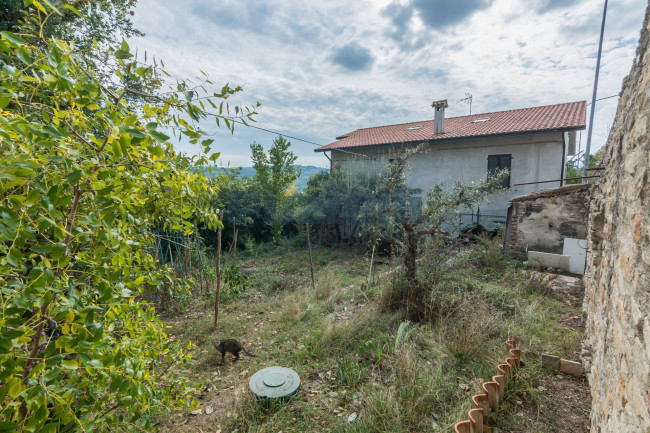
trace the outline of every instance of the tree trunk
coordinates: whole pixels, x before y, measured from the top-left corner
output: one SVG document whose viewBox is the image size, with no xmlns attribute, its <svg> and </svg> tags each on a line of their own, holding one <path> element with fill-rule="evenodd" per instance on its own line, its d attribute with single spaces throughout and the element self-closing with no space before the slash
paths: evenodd
<svg viewBox="0 0 650 433">
<path fill-rule="evenodd" d="M 416 265 L 417 249 L 418 239 L 413 232 L 407 232 L 408 237 L 406 246 L 404 253 L 405 276 L 410 282 L 414 282 L 416 278 Z"/>
</svg>

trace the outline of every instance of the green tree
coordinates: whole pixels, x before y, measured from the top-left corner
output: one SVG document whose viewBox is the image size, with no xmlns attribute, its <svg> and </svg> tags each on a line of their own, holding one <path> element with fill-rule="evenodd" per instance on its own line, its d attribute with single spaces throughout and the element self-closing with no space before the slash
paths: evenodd
<svg viewBox="0 0 650 433">
<path fill-rule="evenodd" d="M 47 1 L 21 0 L 4 0 L 0 6 L 0 31 L 10 31 L 16 33 L 21 33 L 25 20 L 41 25 L 44 38 L 54 38 L 74 42 L 76 46 L 76 52 L 81 55 L 95 57 L 108 51 L 109 46 L 117 40 L 142 35 L 140 31 L 134 28 L 131 19 L 138 0 L 51 0 Z M 50 15 L 43 4 L 49 7 L 56 8 L 57 13 Z M 42 19 L 46 15 L 50 16 L 46 21 Z"/>
<path fill-rule="evenodd" d="M 352 169 L 336 169 L 331 172 L 325 171 L 316 174 L 310 177 L 307 183 L 307 188 L 304 195 L 301 199 L 301 205 L 298 212 L 298 218 L 301 223 L 320 224 L 321 228 L 322 241 L 328 244 L 345 242 L 349 245 L 361 240 L 360 234 L 362 219 L 360 215 L 364 204 L 376 200 L 379 183 L 381 179 L 381 172 L 368 167 L 356 167 Z"/>
<path fill-rule="evenodd" d="M 566 178 L 574 178 L 583 176 L 584 159 L 584 155 L 578 155 L 567 161 L 566 166 Z M 602 158 L 603 152 L 603 147 L 596 152 L 590 156 L 589 163 L 589 168 L 597 168 L 600 164 Z M 565 184 L 577 184 L 582 183 L 581 179 L 567 180 Z"/>
<path fill-rule="evenodd" d="M 423 196 L 417 191 L 407 187 L 405 172 L 409 159 L 421 150 L 416 148 L 399 155 L 386 167 L 386 172 L 375 199 L 364 203 L 362 211 L 367 235 L 389 241 L 402 255 L 405 282 L 393 296 L 391 304 L 398 308 L 407 308 L 411 319 L 418 321 L 427 320 L 426 299 L 431 287 L 418 281 L 418 260 L 421 244 L 425 239 L 438 236 L 446 237 L 450 235 L 458 216 L 459 211 L 475 206 L 488 196 L 502 190 L 501 183 L 508 171 L 496 172 L 479 182 L 463 183 L 459 180 L 450 185 L 434 185 Z"/>
<path fill-rule="evenodd" d="M 255 143 L 251 144 L 252 157 L 255 174 L 253 179 L 256 189 L 260 192 L 265 206 L 270 209 L 273 238 L 276 245 L 280 243 L 283 226 L 289 214 L 288 209 L 292 203 L 292 196 L 295 191 L 295 184 L 300 174 L 300 170 L 296 168 L 294 164 L 297 158 L 290 149 L 291 143 L 281 136 L 275 139 L 267 155 L 261 144 Z"/>
<path fill-rule="evenodd" d="M 21 17 L 21 10 L 24 5 L 23 0 L 4 0 L 0 5 L 0 31 L 10 31 L 15 30 L 15 28 L 20 21 Z"/>
<path fill-rule="evenodd" d="M 152 412 L 193 404 L 176 366 L 189 360 L 188 350 L 170 340 L 151 306 L 139 300 L 144 290 L 159 287 L 187 290 L 191 282 L 180 281 L 154 261 L 151 230 L 157 227 L 191 234 L 198 222 L 214 227 L 218 224 L 217 213 L 209 201 L 217 192 L 216 184 L 195 168 L 219 157 L 211 151 L 211 142 L 194 123 L 212 115 L 203 108 L 206 101 L 215 106 L 240 89 L 226 86 L 216 93 L 178 81 L 165 93 L 146 95 L 129 84 L 142 82 L 156 74 L 156 66 L 139 63 L 125 42 L 111 52 L 115 69 L 112 74 L 121 84 L 108 86 L 97 71 L 66 41 L 46 37 L 42 23 L 58 14 L 45 0 L 29 2 L 28 21 L 18 34 L 4 31 L 0 40 L 0 372 L 0 425 L 6 431 L 150 431 Z M 201 145 L 206 157 L 186 157 L 176 153 L 167 134 L 171 131 Z M 124 100 L 133 93 L 156 103 L 134 108 Z M 256 114 L 254 109 L 246 108 L 239 117 L 242 122 Z M 234 118 L 216 117 L 232 128 Z"/>
<path fill-rule="evenodd" d="M 284 196 L 288 194 L 300 175 L 300 170 L 295 168 L 294 164 L 297 158 L 290 149 L 291 143 L 281 136 L 275 139 L 267 155 L 264 151 L 262 145 L 257 143 L 251 144 L 253 166 L 255 170 L 254 181 L 260 190 L 266 194 L 276 197 Z"/>
</svg>

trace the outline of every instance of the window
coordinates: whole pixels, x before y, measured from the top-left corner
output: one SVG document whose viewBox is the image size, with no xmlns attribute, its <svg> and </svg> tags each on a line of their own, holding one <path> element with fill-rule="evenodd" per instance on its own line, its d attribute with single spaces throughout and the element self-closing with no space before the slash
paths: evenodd
<svg viewBox="0 0 650 433">
<path fill-rule="evenodd" d="M 506 178 L 503 179 L 501 186 L 505 188 L 510 188 L 510 175 L 512 154 L 502 154 L 500 155 L 488 155 L 488 175 L 493 173 L 498 170 L 503 169 L 507 169 L 509 172 Z"/>
</svg>

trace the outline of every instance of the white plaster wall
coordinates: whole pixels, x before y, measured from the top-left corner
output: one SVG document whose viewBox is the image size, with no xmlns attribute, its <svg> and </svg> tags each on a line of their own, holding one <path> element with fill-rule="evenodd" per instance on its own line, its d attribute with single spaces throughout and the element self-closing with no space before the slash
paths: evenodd
<svg viewBox="0 0 650 433">
<path fill-rule="evenodd" d="M 427 191 L 435 184 L 450 184 L 456 179 L 466 182 L 482 180 L 487 176 L 488 155 L 512 154 L 510 184 L 559 179 L 563 177 L 562 156 L 562 132 L 555 132 L 492 138 L 483 138 L 443 142 L 427 145 L 422 153 L 412 157 L 409 163 L 410 167 L 407 177 L 409 186 Z M 358 170 L 363 169 L 380 170 L 397 151 L 402 151 L 403 147 L 377 146 L 365 149 L 351 149 L 347 152 L 332 151 L 332 163 L 344 169 Z M 511 198 L 533 192 L 542 189 L 560 186 L 559 182 L 546 183 L 513 187 L 505 193 L 489 198 L 481 207 L 482 211 L 493 210 L 503 211 Z"/>
</svg>

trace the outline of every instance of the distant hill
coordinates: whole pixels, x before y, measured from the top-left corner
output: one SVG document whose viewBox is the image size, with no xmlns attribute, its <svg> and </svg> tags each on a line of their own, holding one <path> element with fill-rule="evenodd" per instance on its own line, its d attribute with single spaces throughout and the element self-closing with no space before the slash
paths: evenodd
<svg viewBox="0 0 650 433">
<path fill-rule="evenodd" d="M 308 179 L 313 175 L 320 172 L 329 170 L 327 168 L 312 166 L 308 166 L 296 165 L 295 167 L 301 170 L 301 174 L 297 181 L 297 191 L 304 191 L 306 188 Z M 253 177 L 255 173 L 255 169 L 252 167 L 239 167 L 241 177 Z"/>
</svg>

